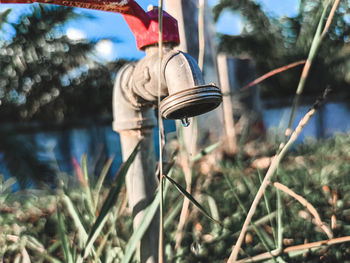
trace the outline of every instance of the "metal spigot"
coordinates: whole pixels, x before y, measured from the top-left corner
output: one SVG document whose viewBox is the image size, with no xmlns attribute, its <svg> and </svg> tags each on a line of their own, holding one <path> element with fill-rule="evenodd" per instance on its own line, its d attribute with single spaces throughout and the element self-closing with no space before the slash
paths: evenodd
<svg viewBox="0 0 350 263">
<path fill-rule="evenodd" d="M 212 84 L 205 85 L 203 79 L 202 74 L 196 62 L 189 54 L 173 50 L 166 54 L 163 62 L 165 65 L 163 72 L 168 91 L 168 94 L 160 103 L 159 109 L 163 117 L 169 119 L 183 119 L 199 115 L 210 111 L 219 106 L 222 100 L 222 95 L 219 88 Z"/>
<path fill-rule="evenodd" d="M 151 111 L 158 99 L 158 69 L 159 61 L 162 65 L 161 84 L 161 95 L 162 99 L 159 110 L 165 118 L 174 119 L 182 119 L 198 115 L 209 111 L 217 107 L 221 102 L 222 98 L 220 90 L 213 84 L 205 85 L 199 67 L 193 58 L 183 52 L 174 50 L 174 46 L 180 43 L 177 21 L 163 10 L 163 27 L 162 38 L 165 46 L 163 51 L 164 57 L 160 62 L 158 56 L 158 10 L 153 9 L 146 12 L 139 6 L 135 0 L 49 0 L 0 0 L 0 3 L 46 3 L 108 11 L 122 14 L 136 38 L 136 44 L 139 49 L 146 51 L 146 57 L 138 62 L 125 65 L 118 73 L 113 92 L 113 114 L 114 118 L 113 129 L 120 133 L 122 150 L 124 160 L 129 156 L 133 148 L 141 141 L 140 149 L 135 158 L 126 176 L 126 180 L 129 206 L 132 211 L 134 228 L 138 227 L 145 214 L 146 208 L 152 201 L 157 187 L 157 182 L 154 175 L 156 163 L 155 159 L 152 129 L 156 124 L 155 114 Z M 158 263 L 158 241 L 159 217 L 155 216 L 140 242 L 139 253 L 140 263 Z"/>
<path fill-rule="evenodd" d="M 202 74 L 195 60 L 188 54 L 180 51 L 174 50 L 172 45 L 166 45 L 163 50 L 163 58 L 161 62 L 162 67 L 161 76 L 161 101 L 159 109 L 163 117 L 169 119 L 184 119 L 202 114 L 210 111 L 219 106 L 222 100 L 222 95 L 220 89 L 213 84 L 204 85 Z M 136 64 L 132 63 L 125 66 L 118 72 L 118 86 L 121 90 L 120 93 L 133 109 L 139 113 L 125 116 L 125 110 L 121 113 L 118 106 L 115 107 L 115 126 L 116 130 L 121 130 L 126 122 L 146 123 L 146 119 L 151 119 L 150 113 L 144 114 L 148 107 L 156 106 L 158 98 L 158 80 L 159 76 L 158 69 L 159 62 L 157 46 L 150 46 L 145 48 L 146 56 L 138 62 Z M 115 100 L 120 100 L 116 96 Z M 143 111 L 142 115 L 139 111 Z"/>
<path fill-rule="evenodd" d="M 162 31 L 163 42 L 169 47 L 164 50 L 165 57 L 162 62 L 163 68 L 162 84 L 164 84 L 163 96 L 165 97 L 161 104 L 159 109 L 164 117 L 170 119 L 181 119 L 198 115 L 208 112 L 217 107 L 221 102 L 222 98 L 220 90 L 212 84 L 204 85 L 201 73 L 195 60 L 187 54 L 179 51 L 174 51 L 171 47 L 180 43 L 177 20 L 163 10 L 163 33 Z M 133 85 L 126 88 L 134 92 L 132 95 L 138 96 L 145 100 L 140 107 L 155 102 L 154 96 L 148 94 L 155 95 L 155 88 L 158 82 L 158 73 L 157 69 L 158 59 L 156 52 L 158 39 L 158 8 L 152 7 L 146 12 L 139 6 L 135 0 L 108 0 L 104 1 L 96 0 L 87 1 L 81 0 L 53 0 L 49 1 L 45 0 L 0 0 L 0 3 L 48 3 L 76 7 L 80 7 L 107 11 L 121 13 L 127 22 L 135 37 L 137 46 L 140 50 L 146 51 L 146 57 L 135 66 L 135 70 L 132 77 L 135 80 Z M 134 99 L 141 101 L 138 97 Z M 126 97 L 131 97 L 127 93 Z"/>
</svg>

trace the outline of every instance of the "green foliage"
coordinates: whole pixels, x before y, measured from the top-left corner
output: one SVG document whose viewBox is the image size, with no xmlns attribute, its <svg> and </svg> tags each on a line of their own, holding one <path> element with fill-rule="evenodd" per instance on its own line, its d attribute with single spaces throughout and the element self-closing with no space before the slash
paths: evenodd
<svg viewBox="0 0 350 263">
<path fill-rule="evenodd" d="M 42 161 L 37 158 L 35 152 L 39 151 L 39 147 L 36 146 L 36 144 L 29 140 L 13 135 L 8 132 L 0 132 L 0 150 L 3 154 L 3 160 L 6 164 L 6 168 L 16 177 L 20 187 L 24 188 L 29 185 L 34 184 L 39 187 L 54 186 L 56 183 L 54 164 L 48 161 Z"/>
<path fill-rule="evenodd" d="M 218 19 L 223 11 L 228 9 L 242 16 L 244 27 L 243 31 L 239 36 L 219 35 L 220 42 L 219 49 L 234 56 L 247 55 L 251 57 L 256 64 L 257 75 L 262 75 L 276 68 L 307 58 L 308 53 L 323 9 L 323 1 L 317 1 L 305 0 L 299 1 L 299 13 L 294 17 L 276 17 L 270 13 L 265 13 L 261 5 L 253 1 L 221 0 L 213 10 L 215 18 Z M 349 1 L 341 1 L 340 6 L 337 10 L 329 31 L 322 44 L 316 57 L 306 85 L 305 94 L 319 94 L 328 84 L 335 90 L 348 94 L 349 78 L 348 68 L 350 55 L 348 41 L 348 37 L 350 30 L 350 25 L 345 16 L 350 10 Z M 262 96 L 271 97 L 278 95 L 287 96 L 293 95 L 297 86 L 302 66 L 271 78 L 262 83 Z"/>
<path fill-rule="evenodd" d="M 72 122 L 83 119 L 111 116 L 111 103 L 113 80 L 113 74 L 123 63 L 123 61 L 112 62 L 105 65 L 97 61 L 94 55 L 95 44 L 98 40 L 90 41 L 86 40 L 74 41 L 62 34 L 62 26 L 72 19 L 86 19 L 91 18 L 75 13 L 74 9 L 47 5 L 32 5 L 30 12 L 21 15 L 17 23 L 13 24 L 8 23 L 7 20 L 11 10 L 7 9 L 0 14 L 0 123 L 15 123 L 27 121 L 54 122 L 66 120 Z M 6 130 L 2 127 L 0 131 L 0 150 L 9 172 L 18 179 L 20 186 L 24 187 L 31 183 L 38 186 L 44 183 L 52 185 L 56 183 L 54 165 L 38 159 L 36 155 L 38 148 L 33 141 L 28 141 L 13 135 L 13 131 Z M 9 33 L 3 31 L 4 25 L 11 29 Z"/>
<path fill-rule="evenodd" d="M 199 204 L 197 200 L 189 193 L 179 184 L 170 177 L 166 175 L 164 175 L 167 180 L 186 198 L 188 198 L 194 206 L 195 206 L 207 217 L 214 222 L 220 225 L 221 223 L 217 220 L 212 217 L 204 208 L 201 204 Z"/>
<path fill-rule="evenodd" d="M 139 226 L 134 232 L 130 238 L 125 248 L 125 252 L 124 256 L 122 260 L 122 263 L 126 263 L 130 262 L 131 258 L 144 234 L 151 223 L 156 213 L 159 208 L 160 200 L 160 196 L 161 192 L 158 190 L 152 202 L 147 208 L 145 211 L 144 217 L 141 221 L 140 225 Z M 164 192 L 166 193 L 168 188 L 168 184 L 167 186 L 166 184 Z"/>
<path fill-rule="evenodd" d="M 103 227 L 108 219 L 112 210 L 111 210 L 115 204 L 123 186 L 127 172 L 128 171 L 138 152 L 140 144 L 139 142 L 125 163 L 124 162 L 116 176 L 115 180 L 111 187 L 107 196 L 100 210 L 95 222 L 92 227 L 88 238 L 86 244 L 86 246 L 83 251 L 83 257 L 86 258 L 94 242 L 98 236 L 101 232 Z M 87 169 L 87 163 L 86 166 Z"/>
<path fill-rule="evenodd" d="M 73 262 L 79 262 L 89 235 L 97 222 L 96 215 L 104 214 L 106 219 L 98 230 L 98 234 L 84 262 L 117 262 L 133 260 L 133 252 L 145 229 L 159 207 L 159 199 L 157 195 L 145 214 L 144 224 L 131 235 L 132 227 L 132 219 L 131 212 L 124 208 L 125 192 L 119 191 L 118 198 L 114 205 L 110 202 L 108 214 L 101 211 L 114 186 L 100 185 L 91 174 L 87 172 L 89 185 L 85 186 L 86 180 L 83 174 L 77 178 L 61 176 L 63 185 L 56 193 L 30 190 L 9 194 L 13 180 L 0 180 L 0 256 L 11 262 L 16 256 L 22 257 L 24 247 L 33 262 L 58 262 L 73 259 Z M 245 211 L 250 205 L 260 184 L 259 171 L 251 167 L 252 159 L 225 160 L 213 163 L 209 172 L 202 171 L 201 165 L 208 165 L 208 158 L 214 157 L 209 154 L 195 164 L 193 175 L 193 195 L 205 210 L 210 212 L 212 217 L 222 222 L 223 227 L 213 223 L 196 208 L 190 209 L 190 214 L 185 226 L 184 236 L 180 247 L 175 251 L 174 246 L 177 227 L 183 196 L 168 182 L 165 196 L 165 250 L 167 262 L 221 262 L 228 257 L 235 242 L 245 218 Z M 320 142 L 310 141 L 295 148 L 282 163 L 273 181 L 277 181 L 285 185 L 304 198 L 315 207 L 325 225 L 330 226 L 332 216 L 336 217 L 336 224 L 332 231 L 335 237 L 349 236 L 350 185 L 349 180 L 350 136 L 345 134 Z M 267 251 L 262 239 L 271 250 L 311 242 L 328 239 L 326 235 L 315 225 L 307 209 L 293 198 L 283 192 L 279 192 L 271 185 L 265 193 L 265 202 L 261 201 L 253 221 L 255 226 L 250 226 L 242 248 L 244 252 L 241 257 L 253 256 Z M 350 257 L 350 252 L 347 242 L 325 248 L 321 247 L 305 253 L 289 253 L 276 257 L 277 262 L 316 262 L 321 256 L 327 258 L 328 262 L 343 262 Z M 175 166 L 168 176 L 183 184 L 183 174 L 180 167 Z M 275 150 L 273 144 L 261 142 L 260 148 Z M 96 207 L 93 216 L 90 212 L 89 197 Z M 92 196 L 83 188 L 89 186 Z M 60 213 L 56 213 L 56 199 Z M 102 172 L 102 176 L 108 167 L 108 162 Z M 81 172 L 88 169 L 80 167 Z"/>
<path fill-rule="evenodd" d="M 50 262 L 61 262 L 57 258 L 66 262 L 112 262 L 116 257 L 121 259 L 123 254 L 120 248 L 120 244 L 125 244 L 117 234 L 115 223 L 123 203 L 123 190 L 125 176 L 138 151 L 138 144 L 128 159 L 121 167 L 112 186 L 107 191 L 99 184 L 95 187 L 95 178 L 91 177 L 87 179 L 81 174 L 83 170 L 87 174 L 87 159 L 83 156 L 82 167 L 76 165 L 78 181 L 60 174 L 61 186 L 53 196 L 48 192 L 43 191 L 39 192 L 40 196 L 31 195 L 27 200 L 21 199 L 20 192 L 12 194 L 10 199 L 8 194 L 11 190 L 13 179 L 6 181 L 0 180 L 0 228 L 1 232 L 0 239 L 3 248 L 0 252 L 0 258 L 12 258 L 22 249 L 30 249 L 31 257 L 36 263 L 48 258 Z M 38 249 L 33 251 L 27 240 L 34 239 L 43 234 L 40 245 L 41 253 Z M 111 246 L 119 246 L 119 255 L 110 253 Z M 38 228 L 29 223 L 35 215 L 35 221 L 42 221 Z M 102 171 L 100 177 L 104 177 L 110 165 L 109 161 Z M 108 242 L 109 248 L 100 243 L 102 238 L 107 237 L 104 242 Z M 90 214 L 91 204 L 96 204 L 95 209 Z M 19 244 L 11 247 L 11 241 Z M 98 204 L 97 195 L 102 201 Z M 56 254 L 52 258 L 48 253 Z M 103 192 L 108 192 L 107 197 Z M 16 206 L 14 202 L 20 202 Z M 25 238 L 25 242 L 19 242 Z M 91 192 L 96 193 L 91 196 Z M 40 199 L 40 203 L 35 203 Z M 30 192 L 27 190 L 22 193 Z"/>
<path fill-rule="evenodd" d="M 83 17 L 74 12 L 72 8 L 46 6 L 42 5 L 33 5 L 30 13 L 21 15 L 18 24 L 10 24 L 15 35 L 3 34 L 4 39 L 0 39 L 0 79 L 1 121 L 16 121 L 31 120 L 46 121 L 74 119 L 111 115 L 111 103 L 109 103 L 112 93 L 112 73 L 124 62 L 117 62 L 104 65 L 95 60 L 93 54 L 96 41 L 74 41 L 62 34 L 61 26 L 73 19 L 82 19 Z M 0 27 L 6 23 L 6 18 L 9 11 L 5 11 L 0 17 Z M 5 41 L 8 37 L 11 40 Z"/>
<path fill-rule="evenodd" d="M 212 166 L 209 173 L 200 174 L 200 170 L 195 169 L 194 188 L 200 196 L 209 195 L 213 197 L 217 206 L 224 228 L 216 230 L 210 225 L 208 220 L 192 211 L 188 221 L 181 247 L 175 252 L 170 249 L 170 262 L 221 262 L 230 255 L 232 247 L 235 243 L 244 221 L 246 211 L 250 206 L 260 185 L 259 172 L 251 167 L 252 159 L 227 160 Z M 280 182 L 291 188 L 294 192 L 304 197 L 315 207 L 324 223 L 330 227 L 332 214 L 336 216 L 338 225 L 333 229 L 334 237 L 349 236 L 350 230 L 347 226 L 350 222 L 346 212 L 350 208 L 349 193 L 349 166 L 346 160 L 349 156 L 349 135 L 338 135 L 334 138 L 323 141 L 311 141 L 294 149 L 289 157 L 279 166 L 278 175 L 272 180 Z M 271 185 L 265 193 L 265 202 L 261 201 L 253 219 L 254 225 L 250 226 L 242 248 L 244 252 L 239 257 L 247 257 L 266 252 L 266 248 L 261 240 L 265 240 L 271 250 L 302 244 L 306 241 L 313 242 L 327 239 L 327 235 L 323 232 L 312 222 L 313 217 L 296 200 L 282 192 L 277 192 L 275 188 Z M 345 243 L 322 249 L 321 247 L 307 254 L 299 253 L 284 254 L 275 259 L 280 262 L 317 262 L 321 256 L 327 257 L 328 262 L 342 262 L 350 256 L 349 246 Z M 168 243 L 172 244 L 176 231 L 177 220 L 175 226 L 167 229 L 169 236 Z M 256 147 L 275 151 L 274 147 L 263 142 Z M 340 201 L 332 203 L 331 199 L 332 193 L 336 193 Z M 203 183 L 211 177 L 209 184 Z M 173 199 L 166 202 L 174 204 Z"/>
</svg>

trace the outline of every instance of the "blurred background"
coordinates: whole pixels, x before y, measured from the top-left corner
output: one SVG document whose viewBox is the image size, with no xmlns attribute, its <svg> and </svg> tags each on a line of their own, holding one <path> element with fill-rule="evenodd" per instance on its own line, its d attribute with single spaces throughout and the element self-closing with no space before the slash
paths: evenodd
<svg viewBox="0 0 350 263">
<path fill-rule="evenodd" d="M 17 176 L 20 187 L 44 184 L 55 184 L 55 171 L 72 173 L 74 159 L 80 161 L 81 156 L 86 153 L 92 170 L 98 173 L 111 155 L 115 157 L 109 175 L 114 175 L 121 162 L 119 135 L 112 131 L 112 90 L 117 71 L 126 62 L 142 58 L 144 53 L 137 50 L 134 37 L 120 14 L 74 8 L 34 4 L 0 4 L 0 174 Z M 247 96 L 254 97 L 254 105 L 247 104 L 241 97 L 239 90 L 254 79 L 274 69 L 306 58 L 323 8 L 321 1 L 307 0 L 264 0 L 260 1 L 210 0 L 205 4 L 206 47 L 204 65 L 204 74 L 207 81 L 218 82 L 216 67 L 216 53 L 223 52 L 233 61 L 239 60 L 239 66 L 234 67 L 230 81 L 235 83 L 231 88 L 235 108 L 239 101 L 245 105 L 245 109 L 258 115 L 267 134 L 277 135 L 282 134 L 287 125 L 291 105 L 303 66 L 299 66 L 270 78 L 256 86 Z M 350 80 L 350 47 L 349 42 L 350 24 L 349 1 L 343 1 L 337 11 L 331 27 L 318 52 L 308 79 L 302 101 L 295 117 L 298 121 L 327 86 L 333 89 L 328 101 L 310 122 L 298 142 L 310 137 L 320 139 L 332 136 L 338 132 L 347 132 L 350 128 L 349 88 Z M 194 21 L 193 28 L 197 29 L 198 0 L 184 1 Z M 167 134 L 175 131 L 175 123 L 167 120 L 165 124 Z M 137 1 L 146 10 L 148 5 L 158 5 L 156 0 Z M 211 115 L 202 117 L 217 119 L 222 118 L 220 109 Z M 197 59 L 198 47 L 188 51 Z M 235 116 L 239 125 L 239 116 Z"/>
</svg>

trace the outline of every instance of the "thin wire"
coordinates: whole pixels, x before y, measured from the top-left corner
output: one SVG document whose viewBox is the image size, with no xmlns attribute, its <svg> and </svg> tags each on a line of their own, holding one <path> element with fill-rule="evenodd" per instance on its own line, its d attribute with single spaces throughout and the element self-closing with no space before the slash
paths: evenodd
<svg viewBox="0 0 350 263">
<path fill-rule="evenodd" d="M 158 33 L 159 33 L 158 40 L 158 44 L 159 50 L 158 54 L 159 58 L 158 85 L 158 121 L 159 129 L 158 133 L 159 139 L 159 163 L 160 185 L 160 217 L 159 236 L 158 259 L 158 263 L 163 263 L 163 247 L 164 235 L 163 231 L 164 227 L 163 216 L 163 194 L 164 190 L 163 183 L 163 150 L 164 140 L 163 142 L 164 135 L 164 131 L 163 122 L 160 110 L 161 85 L 162 68 L 163 50 L 163 42 L 162 38 L 163 28 L 163 0 L 159 0 L 158 9 L 158 22 L 159 26 Z"/>
</svg>

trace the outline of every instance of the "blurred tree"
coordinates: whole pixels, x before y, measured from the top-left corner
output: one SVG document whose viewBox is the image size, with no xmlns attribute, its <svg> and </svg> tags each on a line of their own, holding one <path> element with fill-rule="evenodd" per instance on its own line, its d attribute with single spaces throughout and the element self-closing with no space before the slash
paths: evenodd
<svg viewBox="0 0 350 263">
<path fill-rule="evenodd" d="M 111 68 L 115 69 L 123 63 L 122 61 L 104 65 L 96 60 L 93 53 L 97 41 L 73 41 L 61 33 L 60 26 L 70 20 L 82 17 L 69 8 L 38 5 L 33 5 L 32 12 L 21 16 L 18 24 L 11 24 L 15 32 L 9 41 L 1 41 L 0 46 L 0 94 L 1 106 L 0 117 L 2 122 L 29 120 L 48 121 L 101 116 L 111 114 L 111 103 L 105 103 L 111 101 L 113 83 L 111 73 Z M 0 23 L 5 23 L 8 10 L 1 17 Z"/>
<path fill-rule="evenodd" d="M 248 56 L 253 59 L 256 64 L 257 74 L 261 75 L 276 68 L 299 60 L 306 59 L 324 6 L 322 0 L 299 0 L 299 13 L 294 17 L 276 17 L 264 11 L 261 5 L 251 0 L 221 0 L 213 9 L 215 19 L 218 20 L 223 11 L 228 9 L 241 15 L 244 26 L 242 33 L 237 36 L 219 34 L 219 50 L 235 56 Z M 322 44 L 314 61 L 305 89 L 306 94 L 320 93 L 328 83 L 333 89 L 349 94 L 350 74 L 349 68 L 350 62 L 350 54 L 349 35 L 350 31 L 349 10 L 350 1 L 341 1 L 340 6 L 336 12 L 329 31 Z M 261 84 L 263 97 L 289 96 L 294 94 L 298 83 L 302 67 L 298 67 L 273 77 Z"/>
<path fill-rule="evenodd" d="M 7 22 L 10 9 L 0 13 L 0 70 L 0 123 L 14 123 L 32 121 L 49 122 L 67 120 L 74 121 L 87 118 L 94 118 L 106 116 L 111 116 L 111 104 L 113 81 L 113 74 L 125 61 L 119 61 L 103 64 L 99 62 L 94 54 L 95 45 L 99 40 L 92 41 L 84 40 L 75 41 L 70 39 L 62 33 L 61 26 L 69 20 L 83 18 L 71 8 L 41 5 L 33 5 L 30 13 L 20 16 L 18 23 L 12 24 Z M 12 132 L 1 128 L 0 133 L 0 151 L 10 173 L 19 179 L 20 185 L 24 187 L 30 182 L 38 183 L 43 182 L 54 183 L 54 166 L 38 159 L 36 155 L 37 147 L 33 140 L 25 140 Z M 14 33 L 5 33 L 2 29 L 5 24 L 12 27 Z"/>
</svg>

